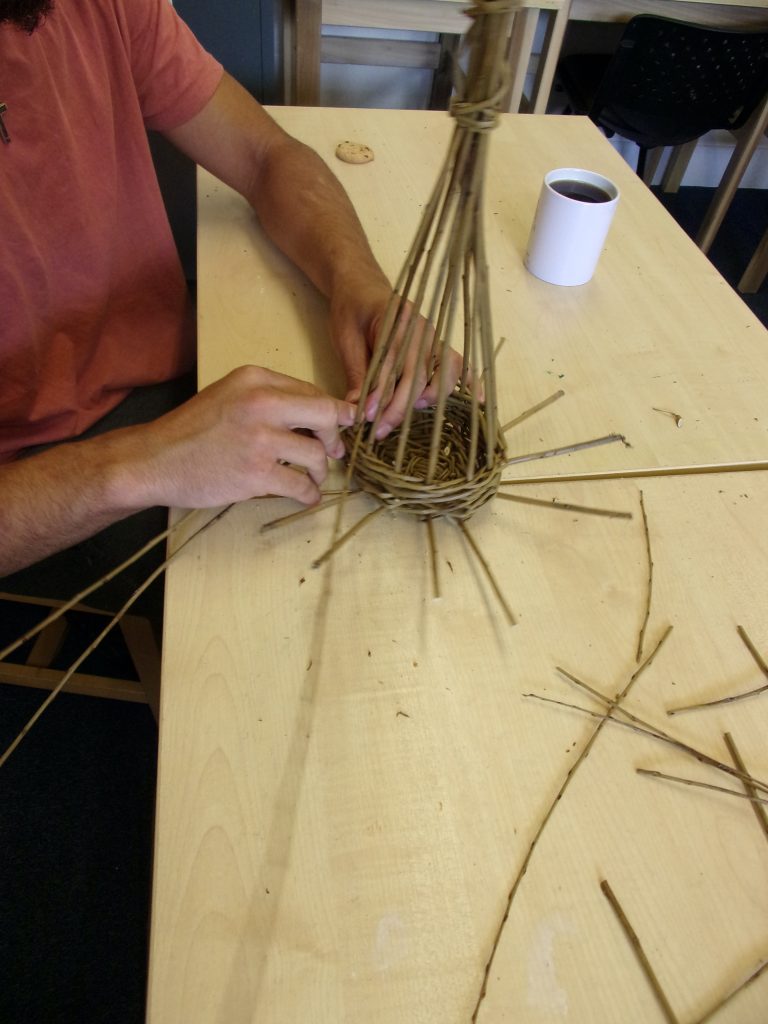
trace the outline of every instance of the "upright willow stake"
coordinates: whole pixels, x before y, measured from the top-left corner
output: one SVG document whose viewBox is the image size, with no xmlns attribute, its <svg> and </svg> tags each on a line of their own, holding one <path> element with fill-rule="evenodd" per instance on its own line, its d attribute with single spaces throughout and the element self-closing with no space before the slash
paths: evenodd
<svg viewBox="0 0 768 1024">
<path fill-rule="evenodd" d="M 505 458 L 503 434 L 498 424 L 494 342 L 482 211 L 490 135 L 506 85 L 505 51 L 513 16 L 519 5 L 515 0 L 474 0 L 467 14 L 474 20 L 467 35 L 469 66 L 465 82 L 451 110 L 456 123 L 445 161 L 427 204 L 385 316 L 359 400 L 356 425 L 345 433 L 350 477 L 383 504 L 424 519 L 446 516 L 458 522 L 466 519 L 496 494 Z M 367 400 L 376 387 L 389 394 L 407 365 L 425 366 L 432 383 L 438 385 L 435 408 L 414 409 L 421 383 L 415 374 L 410 382 L 404 422 L 384 439 L 376 439 L 384 402 L 370 424 L 363 418 Z M 463 348 L 461 376 L 456 380 L 450 349 Z"/>
</svg>

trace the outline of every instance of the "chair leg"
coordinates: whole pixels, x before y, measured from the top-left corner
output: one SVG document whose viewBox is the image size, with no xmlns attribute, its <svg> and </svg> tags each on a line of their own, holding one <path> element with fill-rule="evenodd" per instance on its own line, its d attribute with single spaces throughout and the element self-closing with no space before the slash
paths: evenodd
<svg viewBox="0 0 768 1024">
<path fill-rule="evenodd" d="M 747 123 L 739 133 L 738 141 L 725 172 L 703 221 L 695 242 L 703 252 L 707 253 L 711 246 L 754 152 L 762 137 L 768 128 L 768 93 L 762 102 L 755 110 Z"/>
<path fill-rule="evenodd" d="M 440 33 L 439 37 L 440 51 L 440 62 L 433 76 L 432 86 L 427 109 L 436 110 L 447 110 L 453 90 L 453 62 L 458 59 L 458 51 L 461 37 L 456 35 Z"/>
<path fill-rule="evenodd" d="M 661 180 L 661 190 L 666 193 L 677 193 L 696 147 L 698 139 L 673 147 Z"/>
<path fill-rule="evenodd" d="M 751 294 L 757 292 L 768 274 L 768 230 L 767 228 L 738 284 L 738 290 L 743 293 Z"/>
<path fill-rule="evenodd" d="M 76 672 L 67 683 L 67 692 L 143 703 L 148 703 L 156 719 L 159 711 L 160 667 L 160 656 L 150 621 L 139 616 L 125 615 L 119 622 L 128 651 L 139 679 L 138 683 L 130 679 L 100 676 Z M 55 618 L 40 631 L 24 661 L 0 660 L 0 683 L 44 689 L 54 689 L 61 681 L 63 671 L 50 667 L 60 648 L 70 624 L 65 615 Z M 17 604 L 38 606 L 54 613 L 64 602 L 2 592 L 0 601 Z M 85 605 L 75 605 L 69 611 L 95 616 L 105 625 L 113 615 Z"/>
<path fill-rule="evenodd" d="M 636 170 L 637 176 L 645 182 L 646 166 L 648 150 L 644 147 L 639 147 Z"/>
<path fill-rule="evenodd" d="M 654 147 L 645 151 L 645 155 L 642 174 L 638 168 L 638 174 L 649 187 L 652 183 L 664 152 L 665 147 Z M 638 167 L 641 164 L 638 158 Z"/>
</svg>

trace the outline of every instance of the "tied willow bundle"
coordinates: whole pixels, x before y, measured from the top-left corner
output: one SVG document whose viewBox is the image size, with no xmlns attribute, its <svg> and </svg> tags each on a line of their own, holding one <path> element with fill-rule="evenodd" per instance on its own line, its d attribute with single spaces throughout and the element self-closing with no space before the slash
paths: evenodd
<svg viewBox="0 0 768 1024">
<path fill-rule="evenodd" d="M 360 398 L 356 423 L 346 434 L 348 464 L 361 489 L 378 498 L 382 504 L 428 519 L 441 515 L 464 521 L 496 494 L 507 455 L 498 421 L 489 286 L 482 213 L 490 131 L 495 127 L 507 77 L 505 56 L 512 16 L 518 5 L 510 0 L 475 0 L 468 14 L 474 21 L 467 35 L 469 66 L 459 97 L 450 108 L 456 124 L 444 165 L 428 202 L 386 312 Z M 411 349 L 416 353 L 415 365 L 427 365 L 428 378 L 438 382 L 436 406 L 424 410 L 414 409 L 419 381 L 412 381 L 404 422 L 383 440 L 375 440 L 383 404 L 370 424 L 364 420 L 365 401 L 376 385 L 389 394 L 400 377 Z M 450 379 L 449 347 L 459 334 L 464 338 L 452 347 L 464 350 L 460 380 Z"/>
</svg>

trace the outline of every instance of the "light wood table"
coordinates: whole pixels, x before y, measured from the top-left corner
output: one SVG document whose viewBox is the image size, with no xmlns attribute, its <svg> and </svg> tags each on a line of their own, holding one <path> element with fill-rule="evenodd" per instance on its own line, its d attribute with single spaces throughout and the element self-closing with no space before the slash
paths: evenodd
<svg viewBox="0 0 768 1024">
<path fill-rule="evenodd" d="M 768 777 L 766 696 L 669 718 L 666 708 L 758 687 L 767 681 L 735 630 L 741 624 L 764 656 L 768 648 L 765 585 L 767 474 L 744 472 L 526 484 L 514 493 L 633 512 L 628 521 L 495 501 L 470 524 L 520 621 L 510 628 L 456 530 L 438 524 L 442 599 L 432 600 L 423 524 L 386 515 L 359 534 L 320 571 L 310 567 L 332 535 L 333 509 L 262 534 L 260 526 L 293 507 L 278 499 L 243 503 L 194 543 L 168 571 L 148 1021 L 152 1024 L 421 1024 L 469 1022 L 509 889 L 559 788 L 593 733 L 593 719 L 524 696 L 527 692 L 597 707 L 555 671 L 558 665 L 612 696 L 632 677 L 646 602 L 648 559 L 639 501 L 642 486 L 654 569 L 645 656 L 670 624 L 674 629 L 627 699 L 632 711 L 723 761 L 723 734 L 730 731 L 754 775 Z M 587 120 L 507 115 L 494 139 L 487 215 L 496 332 L 509 338 L 501 356 L 501 408 L 510 418 L 561 386 L 567 396 L 510 433 L 509 448 L 543 448 L 612 430 L 624 431 L 633 444 L 574 453 L 562 473 L 759 462 L 766 457 L 767 333 Z M 697 1020 L 768 954 L 768 845 L 748 801 L 636 775 L 640 766 L 739 788 L 739 784 L 659 743 L 609 723 L 575 773 L 534 850 L 502 934 L 478 1019 L 482 1022 L 663 1020 L 599 884 L 607 878 L 636 931 L 681 1022 Z M 324 303 L 260 234 L 245 203 L 211 178 L 200 177 L 200 377 L 205 384 L 242 362 L 261 362 L 339 391 L 343 387 L 325 338 Z M 360 137 L 377 150 L 374 163 L 356 168 L 333 164 L 354 199 L 384 267 L 398 269 L 451 130 L 441 114 L 281 109 L 281 123 L 330 159 L 338 139 Z M 596 278 L 581 289 L 559 289 L 531 279 L 520 263 L 543 170 L 573 162 L 611 174 L 622 188 L 621 204 Z M 721 1024 L 763 1020 L 768 978 L 762 976 L 718 1015 Z M 368 508 L 350 503 L 344 518 L 353 521 Z M 653 405 L 682 413 L 681 428 Z"/>
</svg>

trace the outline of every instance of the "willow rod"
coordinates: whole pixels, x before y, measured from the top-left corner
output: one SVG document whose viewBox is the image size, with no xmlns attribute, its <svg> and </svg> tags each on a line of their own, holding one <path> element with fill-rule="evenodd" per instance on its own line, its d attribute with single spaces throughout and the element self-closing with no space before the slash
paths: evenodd
<svg viewBox="0 0 768 1024">
<path fill-rule="evenodd" d="M 587 757 L 607 721 L 612 720 L 613 711 L 620 708 L 620 704 L 627 696 L 638 679 L 653 662 L 673 629 L 670 624 L 664 632 L 654 648 L 643 663 L 635 670 L 622 690 L 609 702 L 610 706 L 605 716 L 598 722 L 574 763 L 569 768 L 563 781 L 535 833 L 509 891 L 501 918 L 494 935 L 489 956 L 484 969 L 479 995 L 471 1018 L 472 1024 L 476 1024 L 481 1005 L 485 997 L 490 973 L 515 896 L 530 864 L 534 852 L 548 823 L 576 773 Z"/>
<path fill-rule="evenodd" d="M 190 543 L 224 516 L 234 506 L 230 504 L 218 513 L 181 543 L 178 548 L 167 557 L 161 565 L 155 568 L 137 589 L 133 593 L 94 640 L 66 671 L 62 678 L 0 757 L 0 768 L 4 765 L 10 756 L 23 740 L 46 710 L 50 706 L 66 684 L 89 655 L 95 651 L 102 641 L 121 620 L 138 598 L 181 552 Z"/>
<path fill-rule="evenodd" d="M 667 998 L 635 931 L 607 880 L 602 880 L 600 884 L 601 890 L 607 899 L 623 930 L 660 1007 L 668 1024 L 678 1024 L 678 1019 Z"/>
<path fill-rule="evenodd" d="M 46 628 L 106 583 L 115 578 L 147 553 L 160 542 L 166 539 L 188 522 L 196 513 L 193 509 L 175 523 L 152 538 L 144 545 L 125 560 L 70 599 L 59 606 L 45 618 L 14 641 L 0 652 L 0 661 L 4 660 L 22 645 L 39 634 Z"/>
<path fill-rule="evenodd" d="M 737 702 L 756 696 L 768 691 L 768 682 L 756 688 L 710 701 L 689 705 L 673 707 L 667 710 L 667 714 L 671 716 L 680 713 L 709 708 Z M 755 661 L 759 669 L 768 677 L 768 667 L 746 632 L 742 626 L 738 625 L 736 630 Z"/>
</svg>

